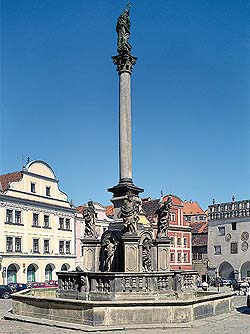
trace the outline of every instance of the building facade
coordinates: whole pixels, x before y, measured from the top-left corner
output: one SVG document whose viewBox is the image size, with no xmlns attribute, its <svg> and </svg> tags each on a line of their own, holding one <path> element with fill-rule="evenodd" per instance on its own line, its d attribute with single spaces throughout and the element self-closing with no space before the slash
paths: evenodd
<svg viewBox="0 0 250 334">
<path fill-rule="evenodd" d="M 192 270 L 192 262 L 191 229 L 190 225 L 188 221 L 184 219 L 183 210 L 184 203 L 178 196 L 174 195 L 166 195 L 160 200 L 164 202 L 168 200 L 169 196 L 173 197 L 172 198 L 172 202 L 169 225 L 168 231 L 168 235 L 170 239 L 170 266 L 171 270 Z M 154 200 L 148 198 L 143 200 L 142 201 L 142 208 L 153 227 L 155 236 L 157 231 L 157 220 L 156 211 L 158 207 L 160 199 Z"/>
<path fill-rule="evenodd" d="M 241 279 L 245 277 L 250 277 L 250 250 L 249 246 L 250 224 L 250 200 L 235 201 L 233 197 L 231 202 L 210 205 L 209 208 L 208 243 L 208 250 L 209 264 L 211 275 L 217 275 L 223 278 L 232 278 Z"/>
<path fill-rule="evenodd" d="M 75 269 L 75 210 L 69 202 L 66 194 L 61 191 L 58 186 L 58 181 L 52 168 L 44 161 L 37 160 L 28 163 L 21 171 L 0 176 L 0 226 L 2 232 L 0 236 L 0 251 L 1 267 L 0 284 L 5 284 L 13 282 L 18 282 L 22 283 L 31 282 L 42 282 L 57 279 L 56 272 L 62 270 Z"/>
<path fill-rule="evenodd" d="M 207 275 L 208 267 L 208 256 L 207 252 L 208 234 L 208 225 L 206 212 L 202 210 L 202 209 L 198 203 L 194 201 L 184 201 L 184 205 L 183 209 L 184 219 L 190 223 L 191 230 L 192 236 L 192 259 L 193 269 L 198 272 L 202 281 L 207 281 L 208 279 Z"/>
</svg>

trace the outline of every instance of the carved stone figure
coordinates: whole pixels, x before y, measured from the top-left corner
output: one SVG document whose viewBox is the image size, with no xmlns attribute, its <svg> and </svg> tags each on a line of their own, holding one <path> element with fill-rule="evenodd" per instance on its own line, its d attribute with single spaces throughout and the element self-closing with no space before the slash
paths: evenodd
<svg viewBox="0 0 250 334">
<path fill-rule="evenodd" d="M 100 270 L 102 271 L 111 272 L 113 269 L 114 271 L 114 260 L 115 254 L 117 247 L 118 243 L 113 235 L 107 234 L 102 241 L 101 251 L 100 256 Z"/>
<path fill-rule="evenodd" d="M 105 271 L 111 272 L 112 266 L 114 259 L 115 252 L 116 248 L 116 244 L 113 240 L 109 239 L 107 239 L 105 249 L 104 247 L 104 252 L 105 256 L 104 259 L 104 267 Z"/>
<path fill-rule="evenodd" d="M 121 210 L 118 215 L 118 218 L 122 218 L 125 226 L 125 232 L 134 233 L 136 233 L 137 227 L 137 223 L 139 220 L 139 203 L 133 199 L 131 198 L 125 198 L 123 204 L 121 208 Z"/>
<path fill-rule="evenodd" d="M 170 218 L 170 211 L 172 204 L 172 197 L 169 197 L 167 201 L 162 203 L 162 201 L 159 206 L 159 207 L 156 212 L 157 216 L 157 236 L 158 238 L 167 237 L 169 224 Z"/>
<path fill-rule="evenodd" d="M 92 201 L 89 201 L 88 203 L 88 207 L 85 208 L 83 212 L 83 216 L 85 223 L 85 231 L 84 236 L 87 237 L 92 238 L 96 238 L 96 233 L 95 226 L 97 215 L 97 214 L 95 211 L 95 209 Z"/>
<path fill-rule="evenodd" d="M 152 241 L 148 239 L 145 239 L 143 243 L 142 257 L 142 261 L 143 271 L 146 272 L 152 271 L 152 265 L 151 254 L 150 256 L 152 245 Z"/>
<path fill-rule="evenodd" d="M 117 34 L 118 32 L 117 50 L 119 54 L 130 54 L 131 50 L 132 47 L 128 41 L 128 40 L 130 36 L 130 19 L 129 15 L 130 3 L 128 3 L 121 15 L 118 18 L 116 29 Z"/>
</svg>

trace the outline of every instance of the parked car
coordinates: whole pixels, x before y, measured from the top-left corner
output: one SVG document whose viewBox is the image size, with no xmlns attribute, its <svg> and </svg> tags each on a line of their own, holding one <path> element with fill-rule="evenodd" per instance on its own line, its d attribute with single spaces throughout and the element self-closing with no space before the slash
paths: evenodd
<svg viewBox="0 0 250 334">
<path fill-rule="evenodd" d="M 22 290 L 27 289 L 27 284 L 21 283 L 9 283 L 8 285 L 12 290 L 12 292 L 17 292 Z"/>
<path fill-rule="evenodd" d="M 250 307 L 250 290 L 248 290 L 247 293 L 247 306 Z"/>
<path fill-rule="evenodd" d="M 12 289 L 7 285 L 0 285 L 0 298 L 8 299 L 11 298 Z"/>
</svg>

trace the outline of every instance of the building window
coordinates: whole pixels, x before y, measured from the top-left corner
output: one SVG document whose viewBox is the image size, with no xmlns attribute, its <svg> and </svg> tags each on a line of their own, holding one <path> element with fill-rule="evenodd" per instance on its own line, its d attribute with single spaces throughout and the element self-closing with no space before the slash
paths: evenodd
<svg viewBox="0 0 250 334">
<path fill-rule="evenodd" d="M 49 253 L 49 240 L 44 240 L 44 253 Z"/>
<path fill-rule="evenodd" d="M 171 214 L 171 221 L 174 222 L 175 222 L 175 217 L 176 219 L 175 214 Z"/>
<path fill-rule="evenodd" d="M 70 250 L 70 241 L 67 241 L 65 242 L 66 254 L 70 254 L 71 253 Z"/>
<path fill-rule="evenodd" d="M 177 240 L 177 246 L 181 246 L 181 237 L 178 237 Z"/>
<path fill-rule="evenodd" d="M 204 221 L 204 216 L 199 216 L 199 220 L 202 221 Z"/>
<path fill-rule="evenodd" d="M 49 216 L 48 215 L 44 215 L 44 227 L 47 228 L 49 227 Z"/>
<path fill-rule="evenodd" d="M 202 253 L 197 253 L 197 260 L 202 260 Z"/>
<path fill-rule="evenodd" d="M 234 222 L 230 225 L 232 226 L 232 230 L 236 230 L 237 229 L 236 224 L 236 222 Z"/>
<path fill-rule="evenodd" d="M 221 247 L 219 244 L 218 246 L 214 246 L 214 254 L 217 255 L 221 254 Z"/>
<path fill-rule="evenodd" d="M 170 261 L 174 262 L 175 260 L 175 254 L 174 253 L 170 253 Z"/>
<path fill-rule="evenodd" d="M 170 245 L 173 246 L 174 246 L 174 237 L 172 237 L 174 236 L 170 237 Z"/>
<path fill-rule="evenodd" d="M 13 210 L 7 209 L 6 212 L 6 222 L 9 223 L 13 223 Z"/>
<path fill-rule="evenodd" d="M 15 252 L 21 252 L 21 238 L 20 237 L 16 237 L 15 240 Z"/>
<path fill-rule="evenodd" d="M 59 229 L 64 229 L 64 218 L 59 217 Z"/>
<path fill-rule="evenodd" d="M 196 215 L 194 218 L 195 221 L 198 221 L 198 217 Z"/>
<path fill-rule="evenodd" d="M 46 196 L 50 197 L 51 195 L 50 194 L 50 190 L 51 188 L 47 186 L 46 187 Z"/>
<path fill-rule="evenodd" d="M 187 221 L 191 221 L 191 216 L 187 216 Z"/>
<path fill-rule="evenodd" d="M 13 250 L 13 237 L 6 237 L 6 251 L 8 252 L 12 252 Z"/>
<path fill-rule="evenodd" d="M 35 183 L 31 183 L 31 192 L 34 193 L 36 192 L 35 187 L 36 189 L 36 184 Z"/>
<path fill-rule="evenodd" d="M 39 214 L 35 213 L 33 213 L 33 226 L 39 226 Z"/>
<path fill-rule="evenodd" d="M 218 227 L 218 235 L 220 236 L 224 236 L 225 234 L 225 227 Z"/>
<path fill-rule="evenodd" d="M 64 241 L 59 241 L 59 252 L 60 254 L 64 254 Z"/>
<path fill-rule="evenodd" d="M 184 262 L 188 262 L 188 255 L 189 254 L 185 253 L 183 255 Z"/>
<path fill-rule="evenodd" d="M 177 257 L 178 262 L 181 262 L 182 258 L 182 254 L 180 252 L 179 254 L 178 252 Z"/>
<path fill-rule="evenodd" d="M 184 244 L 184 247 L 187 247 L 187 238 L 185 236 L 183 240 Z"/>
<path fill-rule="evenodd" d="M 39 253 L 39 239 L 33 239 L 33 253 Z"/>
<path fill-rule="evenodd" d="M 21 211 L 15 211 L 15 222 L 16 224 L 20 224 L 21 222 Z"/>
<path fill-rule="evenodd" d="M 237 254 L 238 252 L 238 246 L 237 242 L 232 242 L 231 245 L 231 254 Z"/>
<path fill-rule="evenodd" d="M 197 253 L 193 253 L 192 255 L 192 259 L 195 260 L 197 260 Z"/>
<path fill-rule="evenodd" d="M 66 230 L 70 230 L 70 219 L 66 218 L 65 223 L 65 228 Z"/>
</svg>

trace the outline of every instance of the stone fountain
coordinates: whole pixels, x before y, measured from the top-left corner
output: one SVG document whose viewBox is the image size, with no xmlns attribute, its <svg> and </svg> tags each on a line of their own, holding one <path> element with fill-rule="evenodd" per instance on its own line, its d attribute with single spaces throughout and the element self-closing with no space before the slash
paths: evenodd
<svg viewBox="0 0 250 334">
<path fill-rule="evenodd" d="M 118 34 L 118 54 L 112 58 L 119 75 L 119 160 L 120 176 L 118 184 L 108 190 L 113 193 L 112 202 L 114 206 L 114 221 L 98 240 L 95 231 L 96 214 L 95 209 L 91 200 L 83 213 L 85 224 L 85 234 L 82 240 L 83 263 L 81 267 L 77 267 L 75 271 L 57 272 L 59 284 L 58 291 L 51 292 L 37 289 L 18 293 L 13 296 L 13 313 L 15 317 L 45 318 L 51 321 L 61 321 L 89 326 L 98 326 L 99 331 L 104 326 L 115 326 L 112 328 L 135 326 L 163 326 L 167 323 L 189 322 L 195 319 L 228 311 L 233 308 L 233 294 L 204 294 L 200 297 L 196 289 L 196 271 L 171 271 L 169 265 L 169 248 L 168 227 L 172 201 L 170 196 L 167 202 L 160 204 L 156 213 L 158 218 L 156 238 L 151 229 L 143 224 L 140 219 L 140 211 L 141 203 L 139 195 L 144 190 L 133 184 L 132 176 L 131 100 L 130 80 L 133 67 L 137 59 L 131 53 L 131 46 L 128 41 L 130 34 L 130 19 L 129 14 L 130 6 L 128 4 L 118 19 L 116 30 Z"/>
</svg>

